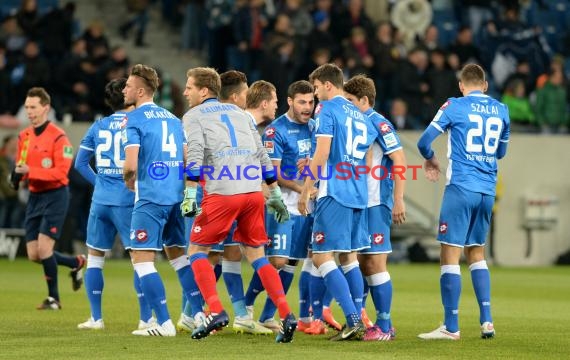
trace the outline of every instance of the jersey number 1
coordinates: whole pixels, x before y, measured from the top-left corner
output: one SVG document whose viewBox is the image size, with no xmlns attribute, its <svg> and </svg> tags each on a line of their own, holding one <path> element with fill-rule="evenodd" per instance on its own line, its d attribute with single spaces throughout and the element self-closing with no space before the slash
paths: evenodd
<svg viewBox="0 0 570 360">
<path fill-rule="evenodd" d="M 346 153 L 352 156 L 357 159 L 363 159 L 365 155 L 366 151 L 359 150 L 359 145 L 366 143 L 367 137 L 367 131 L 366 124 L 356 121 L 353 122 L 353 118 L 347 117 L 345 125 L 346 125 L 347 131 Z M 361 134 L 353 136 L 353 125 Z"/>
</svg>

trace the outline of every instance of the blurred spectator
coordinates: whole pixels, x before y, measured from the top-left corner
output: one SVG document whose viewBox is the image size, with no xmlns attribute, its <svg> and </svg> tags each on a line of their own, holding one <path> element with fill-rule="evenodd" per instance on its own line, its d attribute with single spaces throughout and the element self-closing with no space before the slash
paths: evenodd
<svg viewBox="0 0 570 360">
<path fill-rule="evenodd" d="M 424 47 L 428 52 L 432 52 L 431 51 L 436 49 L 439 45 L 438 41 L 439 33 L 438 27 L 432 24 L 426 30 L 420 43 L 420 46 Z"/>
<path fill-rule="evenodd" d="M 346 69 L 349 77 L 359 74 L 370 75 L 372 68 L 374 65 L 374 59 L 368 44 L 366 32 L 362 27 L 354 27 L 351 31 L 351 35 L 348 43 L 345 44 L 343 54 L 346 64 Z"/>
<path fill-rule="evenodd" d="M 20 8 L 16 14 L 17 19 L 19 27 L 23 30 L 26 36 L 30 39 L 34 40 L 38 40 L 39 30 L 39 25 L 40 17 L 38 11 L 37 4 L 36 0 L 22 0 Z"/>
<path fill-rule="evenodd" d="M 298 70 L 296 77 L 296 79 L 308 79 L 311 72 L 321 65 L 331 62 L 331 53 L 329 49 L 321 47 L 316 47 L 312 52 L 310 58 L 305 61 Z"/>
<path fill-rule="evenodd" d="M 341 8 L 340 12 L 333 12 L 331 20 L 331 32 L 337 41 L 341 42 L 349 38 L 350 34 L 352 28 L 358 26 L 364 29 L 369 36 L 372 36 L 374 31 L 374 26 L 371 20 L 365 12 L 362 0 L 348 0 L 346 8 Z"/>
<path fill-rule="evenodd" d="M 394 95 L 403 99 L 408 106 L 410 116 L 423 127 L 431 120 L 425 112 L 426 108 L 425 99 L 429 90 L 429 86 L 426 80 L 426 71 L 429 63 L 428 56 L 425 50 L 418 48 L 414 48 L 409 54 L 407 60 L 401 63 L 395 73 L 394 88 Z"/>
<path fill-rule="evenodd" d="M 463 23 L 467 25 L 477 37 L 483 25 L 496 16 L 493 12 L 494 3 L 498 2 L 495 0 L 462 0 L 460 6 L 459 6 L 462 13 Z"/>
<path fill-rule="evenodd" d="M 75 4 L 70 2 L 66 4 L 64 8 L 55 8 L 41 18 L 39 22 L 40 36 L 42 47 L 42 51 L 51 65 L 57 65 L 61 59 L 62 54 L 68 52 L 71 46 L 73 30 L 73 18 L 75 10 Z"/>
<path fill-rule="evenodd" d="M 534 132 L 537 130 L 535 122 L 535 115 L 529 100 L 526 94 L 525 85 L 524 81 L 520 79 L 514 78 L 508 82 L 501 100 L 509 109 L 510 124 L 512 132 Z"/>
<path fill-rule="evenodd" d="M 540 127 L 542 132 L 548 134 L 560 132 L 562 126 L 566 126 L 568 121 L 568 114 L 566 98 L 566 90 L 564 84 L 564 80 L 563 73 L 558 70 L 551 70 L 547 81 L 543 87 L 536 92 L 536 116 L 537 122 Z"/>
<path fill-rule="evenodd" d="M 97 57 L 100 50 L 96 51 L 96 49 L 104 48 L 108 53 L 109 49 L 109 42 L 107 38 L 104 34 L 104 28 L 102 23 L 98 21 L 92 21 L 89 25 L 82 36 L 86 43 L 87 52 L 89 56 L 94 58 Z"/>
<path fill-rule="evenodd" d="M 157 71 L 159 79 L 160 79 L 159 86 L 154 96 L 154 102 L 158 105 L 168 110 L 181 119 L 184 114 L 186 105 L 182 94 L 184 89 L 175 81 L 174 81 L 169 73 L 163 71 L 157 67 L 154 67 Z"/>
<path fill-rule="evenodd" d="M 373 77 L 377 91 L 376 104 L 376 108 L 382 113 L 388 113 L 388 103 L 393 97 L 392 89 L 393 75 L 398 66 L 398 54 L 395 50 L 392 36 L 393 34 L 393 28 L 389 22 L 380 22 L 377 27 L 375 36 L 371 43 L 371 49 L 374 59 Z"/>
<path fill-rule="evenodd" d="M 461 67 L 467 63 L 476 63 L 481 64 L 481 58 L 479 50 L 473 43 L 473 35 L 472 30 L 468 27 L 463 27 L 459 29 L 455 42 L 449 46 L 449 51 L 456 53 L 459 57 Z"/>
<path fill-rule="evenodd" d="M 0 151 L 0 228 L 19 228 L 23 227 L 24 207 L 20 202 L 18 198 L 18 192 L 12 188 L 9 182 L 10 175 L 15 166 L 15 162 L 17 151 L 17 135 L 8 135 L 4 137 Z"/>
<path fill-rule="evenodd" d="M 207 14 L 208 44 L 208 64 L 220 72 L 226 71 L 228 67 L 227 63 L 226 50 L 229 54 L 231 48 L 234 44 L 235 40 L 232 33 L 233 12 L 234 0 L 207 0 L 205 5 Z M 236 3 L 243 4 L 246 0 L 236 0 Z"/>
<path fill-rule="evenodd" d="M 40 50 L 37 42 L 33 41 L 28 41 L 24 48 L 23 55 L 18 63 L 11 71 L 11 80 L 13 97 L 12 100 L 17 106 L 23 102 L 26 96 L 27 90 L 35 86 L 46 87 L 50 86 L 50 78 L 51 72 L 49 64 L 45 58 L 40 54 Z"/>
<path fill-rule="evenodd" d="M 284 14 L 278 14 L 275 20 L 272 30 L 267 33 L 266 38 L 264 42 L 264 49 L 265 53 L 271 53 L 275 51 L 277 47 L 285 41 L 293 40 L 294 29 L 291 26 L 290 19 L 288 15 Z"/>
<path fill-rule="evenodd" d="M 394 26 L 401 32 L 404 43 L 408 48 L 414 47 L 418 37 L 423 35 L 431 23 L 433 15 L 431 4 L 426 0 L 402 0 L 395 3 L 391 11 L 391 20 Z"/>
<path fill-rule="evenodd" d="M 394 124 L 398 130 L 410 129 L 411 130 L 420 130 L 424 127 L 408 115 L 408 106 L 405 101 L 400 98 L 396 98 L 391 102 L 390 111 L 388 118 Z"/>
<path fill-rule="evenodd" d="M 181 37 L 181 50 L 192 50 L 197 51 L 202 50 L 204 44 L 203 37 L 204 39 L 206 13 L 205 8 L 205 0 L 184 0 L 184 16 L 182 24 Z"/>
<path fill-rule="evenodd" d="M 261 66 L 261 77 L 262 79 L 271 83 L 275 86 L 278 99 L 278 113 L 284 113 L 288 110 L 287 95 L 287 90 L 289 85 L 295 80 L 294 77 L 297 71 L 297 67 L 294 61 L 293 53 L 295 49 L 294 41 L 290 40 L 283 40 L 281 43 L 276 45 L 274 52 L 265 54 Z"/>
<path fill-rule="evenodd" d="M 280 13 L 287 15 L 289 17 L 292 31 L 293 38 L 295 43 L 295 63 L 301 63 L 306 53 L 308 47 L 307 36 L 310 34 L 314 27 L 313 20 L 310 14 L 304 6 L 302 0 L 285 0 Z"/>
<path fill-rule="evenodd" d="M 19 26 L 17 20 L 15 16 L 10 16 L 3 21 L 0 33 L 0 43 L 5 45 L 6 53 L 6 61 L 8 64 L 12 64 L 16 62 L 22 53 L 26 43 L 27 43 L 27 39 L 23 31 Z"/>
<path fill-rule="evenodd" d="M 308 36 L 307 43 L 308 43 L 307 52 L 304 59 L 310 58 L 311 54 L 315 48 L 324 48 L 328 49 L 332 57 L 340 56 L 340 45 L 339 43 L 330 32 L 330 27 L 331 23 L 330 16 L 327 12 L 318 10 L 313 15 L 314 28 Z"/>
<path fill-rule="evenodd" d="M 521 80 L 523 83 L 525 88 L 525 92 L 527 95 L 532 93 L 535 89 L 536 86 L 535 79 L 531 77 L 530 68 L 528 61 L 522 60 L 517 63 L 515 72 L 513 73 L 505 80 L 505 85 L 511 84 L 510 83 L 515 80 Z"/>
<path fill-rule="evenodd" d="M 135 42 L 135 46 L 139 47 L 143 47 L 148 45 L 144 42 L 144 38 L 149 18 L 149 14 L 148 13 L 150 4 L 150 0 L 126 0 L 126 5 L 129 12 L 131 14 L 129 19 L 119 27 L 119 31 L 123 39 L 127 39 L 129 31 L 136 26 Z"/>
<path fill-rule="evenodd" d="M 427 119 L 433 118 L 443 103 L 450 97 L 460 97 L 461 95 L 458 85 L 458 79 L 455 72 L 448 67 L 446 59 L 446 55 L 444 51 L 440 49 L 434 49 L 430 55 L 430 59 L 431 65 L 426 74 L 426 79 L 429 86 L 429 93 L 428 91 L 429 102 L 427 108 Z"/>
</svg>

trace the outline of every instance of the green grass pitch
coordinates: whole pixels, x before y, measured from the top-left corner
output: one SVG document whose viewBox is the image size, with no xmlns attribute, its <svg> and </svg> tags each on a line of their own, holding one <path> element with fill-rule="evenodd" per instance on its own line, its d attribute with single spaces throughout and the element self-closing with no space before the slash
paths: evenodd
<svg viewBox="0 0 570 360">
<path fill-rule="evenodd" d="M 0 267 L 0 359 L 279 359 L 520 359 L 570 359 L 570 269 L 562 267 L 542 268 L 492 268 L 492 306 L 497 335 L 494 340 L 479 339 L 478 311 L 467 267 L 462 265 L 463 289 L 460 306 L 461 340 L 457 342 L 441 341 L 422 341 L 416 337 L 418 333 L 433 330 L 443 318 L 439 292 L 439 268 L 436 264 L 426 265 L 391 265 L 390 270 L 394 285 L 392 316 L 397 332 L 395 341 L 384 343 L 346 342 L 332 343 L 323 336 L 316 337 L 297 333 L 292 344 L 276 344 L 273 337 L 254 336 L 234 334 L 230 327 L 201 341 L 193 340 L 187 335 L 180 335 L 174 338 L 143 338 L 130 335 L 138 321 L 137 301 L 132 288 L 132 267 L 128 261 L 108 260 L 105 266 L 105 284 L 103 307 L 106 330 L 97 332 L 76 330 L 76 325 L 89 317 L 89 308 L 84 289 L 76 293 L 72 292 L 67 269 L 60 266 L 59 279 L 63 310 L 59 311 L 38 311 L 34 308 L 45 297 L 46 289 L 39 265 L 21 259 L 14 262 L 1 259 Z M 174 272 L 165 261 L 157 264 L 166 286 L 169 309 L 174 322 L 178 319 L 180 311 L 181 292 Z M 296 313 L 298 294 L 295 281 L 287 297 Z M 224 285 L 220 283 L 218 288 L 228 311 L 232 313 Z M 244 263 L 244 282 L 248 282 L 251 276 L 251 268 Z M 256 313 L 260 312 L 265 296 L 261 295 L 256 304 Z M 342 319 L 340 308 L 335 303 L 334 310 L 337 319 Z M 371 317 L 376 318 L 369 298 L 367 309 Z"/>
</svg>

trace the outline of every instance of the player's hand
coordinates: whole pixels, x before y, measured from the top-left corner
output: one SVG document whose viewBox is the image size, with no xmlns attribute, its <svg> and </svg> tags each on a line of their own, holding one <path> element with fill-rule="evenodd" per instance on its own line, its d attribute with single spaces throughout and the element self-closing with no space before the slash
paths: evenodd
<svg viewBox="0 0 570 360">
<path fill-rule="evenodd" d="M 424 165 L 425 175 L 428 180 L 433 182 L 437 182 L 439 178 L 440 171 L 440 167 L 439 162 L 436 157 L 435 155 L 430 159 L 425 161 Z"/>
<path fill-rule="evenodd" d="M 16 173 L 15 169 L 14 171 L 11 172 L 9 179 L 9 183 L 11 188 L 17 191 L 19 188 L 20 181 L 22 180 L 23 176 L 22 174 Z"/>
<path fill-rule="evenodd" d="M 304 186 L 298 200 L 298 209 L 301 215 L 306 216 L 309 214 L 309 207 L 308 209 L 309 200 L 313 191 L 314 187 L 309 189 L 308 188 Z"/>
<path fill-rule="evenodd" d="M 268 213 L 273 214 L 275 219 L 278 223 L 282 223 L 288 221 L 290 217 L 288 210 L 282 199 L 282 195 L 279 186 L 275 186 L 274 188 L 270 189 L 270 195 L 266 202 L 267 209 Z"/>
<path fill-rule="evenodd" d="M 14 171 L 18 174 L 22 174 L 23 175 L 28 173 L 29 171 L 29 166 L 26 164 L 19 164 L 21 165 L 17 165 Z"/>
<path fill-rule="evenodd" d="M 194 217 L 200 214 L 202 210 L 197 204 L 196 200 L 196 196 L 197 188 L 193 187 L 186 187 L 184 191 L 184 198 L 180 206 L 182 216 L 189 217 Z"/>
<path fill-rule="evenodd" d="M 318 188 L 314 187 L 312 187 L 309 193 L 309 196 L 311 200 L 315 200 L 318 194 Z"/>
<path fill-rule="evenodd" d="M 406 220 L 406 216 L 405 203 L 403 199 L 396 199 L 395 197 L 392 213 L 392 219 L 393 223 L 398 225 L 403 224 Z"/>
</svg>

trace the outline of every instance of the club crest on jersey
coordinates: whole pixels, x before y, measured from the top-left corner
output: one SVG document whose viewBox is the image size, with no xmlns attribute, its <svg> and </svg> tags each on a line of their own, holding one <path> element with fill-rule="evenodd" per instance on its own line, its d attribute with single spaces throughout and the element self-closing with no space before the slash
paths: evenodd
<svg viewBox="0 0 570 360">
<path fill-rule="evenodd" d="M 382 233 L 375 233 L 374 235 L 373 233 L 372 240 L 373 244 L 379 245 L 384 243 L 384 234 Z"/>
<path fill-rule="evenodd" d="M 42 168 L 51 168 L 53 164 L 52 159 L 50 158 L 44 158 L 41 160 L 41 164 Z"/>
<path fill-rule="evenodd" d="M 315 115 L 319 114 L 321 110 L 323 105 L 321 104 L 323 103 L 319 103 L 315 108 L 314 113 Z"/>
<path fill-rule="evenodd" d="M 323 244 L 325 241 L 325 236 L 324 232 L 315 232 L 313 235 L 314 242 L 317 244 Z"/>
<path fill-rule="evenodd" d="M 192 231 L 195 233 L 200 233 L 201 231 L 201 226 L 194 226 Z"/>
<path fill-rule="evenodd" d="M 125 115 L 122 120 L 119 126 L 122 129 L 126 128 L 128 120 L 128 117 Z"/>
<path fill-rule="evenodd" d="M 276 131 L 274 127 L 268 127 L 265 131 L 265 136 L 268 138 L 273 138 L 275 137 Z"/>
<path fill-rule="evenodd" d="M 448 229 L 448 226 L 446 222 L 441 222 L 439 225 L 439 233 L 442 234 L 446 234 Z"/>
<path fill-rule="evenodd" d="M 145 230 L 136 230 L 135 233 L 135 237 L 136 241 L 140 242 L 144 242 L 147 240 L 148 236 L 147 231 Z"/>
<path fill-rule="evenodd" d="M 382 122 L 379 124 L 379 128 L 382 134 L 390 133 L 391 131 L 391 129 L 387 122 Z"/>
<path fill-rule="evenodd" d="M 265 141 L 264 144 L 265 149 L 268 154 L 273 154 L 274 152 L 274 142 L 272 141 Z"/>
</svg>

